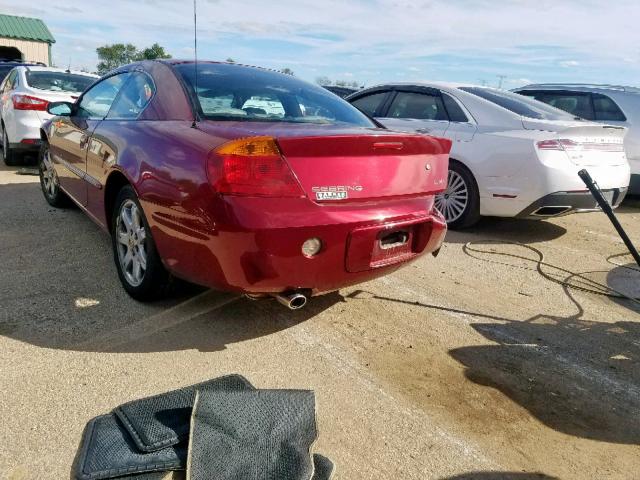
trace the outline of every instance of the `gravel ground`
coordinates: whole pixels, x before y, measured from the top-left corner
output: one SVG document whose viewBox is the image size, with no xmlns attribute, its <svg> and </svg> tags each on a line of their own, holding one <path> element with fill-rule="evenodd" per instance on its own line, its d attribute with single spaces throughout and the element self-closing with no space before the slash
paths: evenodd
<svg viewBox="0 0 640 480">
<path fill-rule="evenodd" d="M 603 213 L 582 214 L 541 222 L 487 219 L 469 232 L 451 232 L 439 257 L 425 257 L 390 276 L 312 300 L 306 309 L 292 313 L 271 300 L 253 302 L 231 295 L 194 288 L 161 303 L 143 305 L 128 298 L 118 283 L 107 236 L 77 209 L 57 210 L 46 205 L 34 176 L 16 175 L 16 168 L 0 168 L 0 361 L 0 478 L 13 480 L 68 478 L 85 422 L 123 402 L 237 371 L 262 388 L 309 388 L 316 391 L 320 437 L 315 448 L 337 462 L 337 479 L 636 479 L 640 468 L 640 307 L 631 301 L 602 295 L 607 286 L 640 298 L 640 273 L 629 269 L 631 259 Z M 618 216 L 640 245 L 640 201 L 626 201 Z M 548 264 L 538 269 L 535 252 L 508 242 L 521 242 L 542 251 Z M 464 245 L 493 239 L 491 244 Z"/>
</svg>

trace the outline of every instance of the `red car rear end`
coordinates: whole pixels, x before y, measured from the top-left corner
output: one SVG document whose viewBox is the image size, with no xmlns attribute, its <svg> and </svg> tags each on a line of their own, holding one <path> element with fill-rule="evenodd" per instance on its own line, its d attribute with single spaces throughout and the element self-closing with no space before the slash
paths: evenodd
<svg viewBox="0 0 640 480">
<path fill-rule="evenodd" d="M 394 133 L 379 127 L 348 103 L 321 88 L 286 75 L 252 67 L 206 62 L 198 63 L 198 79 L 193 61 L 144 62 L 123 67 L 102 78 L 72 105 L 53 105 L 60 115 L 43 126 L 40 166 L 43 192 L 49 203 L 59 207 L 68 196 L 112 235 L 115 262 L 124 288 L 137 299 L 157 298 L 171 275 L 214 288 L 258 295 L 298 292 L 303 301 L 289 306 L 301 306 L 308 295 L 335 290 L 385 274 L 425 253 L 438 251 L 446 231 L 444 219 L 434 207 L 434 194 L 445 190 L 451 141 L 422 135 Z"/>
</svg>

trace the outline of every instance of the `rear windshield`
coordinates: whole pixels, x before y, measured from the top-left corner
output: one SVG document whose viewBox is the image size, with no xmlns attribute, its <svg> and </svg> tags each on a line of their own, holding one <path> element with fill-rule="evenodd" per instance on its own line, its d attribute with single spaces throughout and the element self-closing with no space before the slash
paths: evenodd
<svg viewBox="0 0 640 480">
<path fill-rule="evenodd" d="M 324 124 L 342 124 L 365 127 L 375 126 L 367 117 L 350 104 L 323 88 L 297 79 L 292 76 L 257 68 L 234 65 L 203 63 L 199 63 L 197 68 L 198 74 L 196 102 L 201 114 L 207 119 L 218 120 L 280 122 Z M 193 63 L 177 64 L 175 68 L 184 80 L 191 92 L 195 92 L 195 71 Z"/>
<path fill-rule="evenodd" d="M 479 87 L 460 87 L 460 90 L 470 93 L 489 101 L 518 115 L 535 119 L 552 120 L 580 120 L 580 119 L 561 110 L 554 108 L 536 100 L 514 93 L 495 89 Z"/>
<path fill-rule="evenodd" d="M 27 83 L 30 87 L 42 90 L 65 92 L 82 92 L 97 79 L 93 77 L 84 75 L 63 72 L 33 71 L 31 70 L 26 72 L 26 79 Z"/>
</svg>

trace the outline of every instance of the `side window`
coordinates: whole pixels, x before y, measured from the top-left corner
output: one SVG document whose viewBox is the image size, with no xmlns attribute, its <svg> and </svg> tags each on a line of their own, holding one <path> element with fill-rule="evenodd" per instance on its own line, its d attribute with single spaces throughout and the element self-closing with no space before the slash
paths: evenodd
<svg viewBox="0 0 640 480">
<path fill-rule="evenodd" d="M 592 96 L 595 114 L 595 120 L 602 121 L 626 121 L 626 117 L 616 103 L 610 97 L 600 94 L 593 93 Z"/>
<path fill-rule="evenodd" d="M 447 120 L 448 118 L 441 97 L 427 94 L 408 92 L 398 92 L 392 103 L 386 116 L 390 118 L 404 118 L 428 120 Z"/>
<path fill-rule="evenodd" d="M 388 92 L 381 92 L 362 97 L 350 102 L 358 109 L 371 117 L 373 117 L 376 111 L 384 100 Z"/>
<path fill-rule="evenodd" d="M 568 92 L 560 92 L 543 91 L 535 93 L 534 99 L 541 101 L 561 110 L 565 111 L 573 115 L 590 120 L 594 120 L 594 115 L 591 103 L 590 95 L 586 93 Z"/>
<path fill-rule="evenodd" d="M 108 112 L 107 119 L 137 119 L 140 114 L 148 104 L 155 92 L 155 86 L 152 80 L 146 73 L 136 72 L 131 74 L 129 79 L 120 90 L 119 94 Z"/>
<path fill-rule="evenodd" d="M 9 74 L 7 78 L 3 92 L 4 93 L 11 91 L 14 88 L 15 82 L 17 75 L 17 70 L 13 69 Z"/>
<path fill-rule="evenodd" d="M 470 122 L 467 116 L 457 102 L 450 96 L 442 92 L 442 99 L 444 103 L 450 121 L 455 122 Z"/>
<path fill-rule="evenodd" d="M 82 96 L 76 115 L 85 118 L 104 118 L 107 114 L 115 98 L 125 82 L 129 77 L 130 73 L 122 73 L 107 78 L 95 85 Z"/>
</svg>

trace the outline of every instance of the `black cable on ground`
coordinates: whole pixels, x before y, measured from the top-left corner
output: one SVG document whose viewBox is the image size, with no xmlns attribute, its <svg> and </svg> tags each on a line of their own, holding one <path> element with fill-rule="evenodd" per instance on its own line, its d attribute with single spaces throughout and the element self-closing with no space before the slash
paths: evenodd
<svg viewBox="0 0 640 480">
<path fill-rule="evenodd" d="M 529 245 L 514 241 L 494 240 L 486 239 L 488 240 L 471 241 L 464 244 L 463 251 L 468 255 L 477 259 L 512 267 L 538 271 L 540 275 L 549 280 L 562 286 L 579 290 L 611 298 L 626 299 L 640 305 L 640 298 L 632 297 L 609 286 L 594 280 L 586 276 L 585 273 L 596 273 L 594 272 L 576 273 L 545 261 L 544 253 L 540 250 Z M 537 258 L 533 258 L 513 253 L 478 248 L 478 245 L 505 245 L 505 244 L 519 247 L 534 252 Z M 522 266 L 515 266 L 508 263 L 491 260 L 474 255 L 471 253 L 480 254 L 495 255 L 520 259 L 535 264 L 535 268 L 530 268 Z M 610 263 L 617 266 L 640 272 L 640 269 L 614 263 L 612 259 L 628 255 L 625 253 L 610 256 L 606 259 Z M 561 280 L 554 277 L 549 273 L 543 270 L 543 266 L 548 268 L 569 275 Z M 586 284 L 586 286 L 580 286 L 569 282 L 568 279 L 577 278 Z"/>
</svg>

